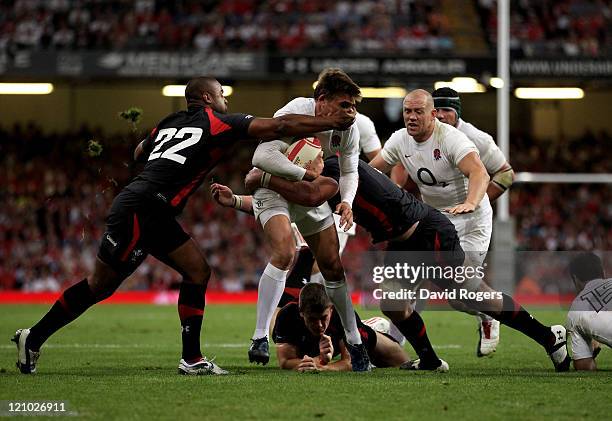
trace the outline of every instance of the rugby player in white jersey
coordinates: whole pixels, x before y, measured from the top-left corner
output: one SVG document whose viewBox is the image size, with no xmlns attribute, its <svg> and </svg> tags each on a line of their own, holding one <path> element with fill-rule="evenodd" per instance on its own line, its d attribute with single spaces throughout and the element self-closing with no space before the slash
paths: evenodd
<svg viewBox="0 0 612 421">
<path fill-rule="evenodd" d="M 377 134 L 375 126 L 372 120 L 367 116 L 358 112 L 355 120 L 355 124 L 359 132 L 359 147 L 361 152 L 366 156 L 368 161 L 372 160 L 382 148 L 381 142 Z"/>
<path fill-rule="evenodd" d="M 481 160 L 491 178 L 487 191 L 490 202 L 494 202 L 499 197 L 513 184 L 514 178 L 514 173 L 509 163 L 501 150 L 496 144 L 492 136 L 476 127 L 472 124 L 461 119 L 462 107 L 460 95 L 455 90 L 446 87 L 435 90 L 432 94 L 437 114 L 437 118 L 444 123 L 450 124 L 465 134 L 469 140 L 473 142 L 478 149 Z"/>
<path fill-rule="evenodd" d="M 382 147 L 380 139 L 376 131 L 373 121 L 367 116 L 357 112 L 355 120 L 355 126 L 358 130 L 359 150 L 369 161 L 375 157 L 380 151 Z M 310 282 L 320 283 L 324 282 L 323 277 L 316 263 L 312 264 L 314 259 L 295 223 L 292 224 L 298 257 L 301 267 L 299 271 L 292 271 L 291 273 L 303 279 L 310 279 Z M 348 238 L 356 234 L 356 224 L 347 230 L 343 229 L 340 224 L 340 215 L 336 213 L 333 214 L 339 241 L 339 254 L 341 257 L 347 244 Z M 258 323 L 263 323 L 263 321 L 258 321 Z"/>
<path fill-rule="evenodd" d="M 253 337 L 253 342 L 249 350 L 249 359 L 255 362 L 260 355 L 269 355 L 269 326 L 276 307 L 284 290 L 287 274 L 295 254 L 295 246 L 290 221 L 295 222 L 314 255 L 325 282 L 325 288 L 337 311 L 345 330 L 353 371 L 369 371 L 370 365 L 366 349 L 361 341 L 350 296 L 347 288 L 344 271 L 338 252 L 338 238 L 331 209 L 327 203 L 315 208 L 308 208 L 287 202 L 281 195 L 262 187 L 253 194 L 253 208 L 256 218 L 261 224 L 272 255 L 259 282 L 257 313 L 258 322 Z M 312 98 L 296 98 L 276 112 L 275 116 L 293 113 L 308 115 L 324 115 L 339 108 L 356 112 L 356 102 L 361 99 L 359 87 L 340 69 L 326 69 L 320 76 Z M 320 132 L 315 135 L 320 142 L 325 157 L 339 154 L 341 173 L 339 187 L 342 201 L 334 211 L 340 215 L 340 226 L 347 231 L 352 225 L 352 204 L 358 185 L 358 175 L 357 170 L 359 154 L 358 133 L 353 124 L 348 130 Z M 271 174 L 291 180 L 310 180 L 317 177 L 321 171 L 306 170 L 292 163 L 284 154 L 294 138 L 260 143 L 253 156 L 253 165 L 263 170 L 262 186 L 266 186 Z"/>
<path fill-rule="evenodd" d="M 445 87 L 435 90 L 432 94 L 437 119 L 456 128 L 465 134 L 478 150 L 480 159 L 490 176 L 490 181 L 487 187 L 487 193 L 490 203 L 494 201 L 512 185 L 514 178 L 513 171 L 502 152 L 488 133 L 480 130 L 471 124 L 461 119 L 461 100 L 458 93 L 453 89 Z M 481 267 L 484 262 L 489 246 L 492 228 L 492 214 L 484 211 L 481 218 L 477 224 L 470 223 L 474 220 L 475 215 L 468 217 L 463 216 L 449 217 L 456 227 L 464 250 L 479 252 L 471 254 L 472 263 Z M 483 313 L 477 314 L 479 329 L 479 339 L 477 347 L 477 356 L 487 356 L 495 352 L 499 339 L 499 322 Z M 393 169 L 392 178 L 396 183 L 402 186 L 406 184 L 409 175 L 400 164 Z"/>
<path fill-rule="evenodd" d="M 566 325 L 570 339 L 573 363 L 576 370 L 597 370 L 595 358 L 600 349 L 599 347 L 594 347 L 594 341 L 612 347 L 612 278 L 605 279 L 602 262 L 598 256 L 592 253 L 581 253 L 570 262 L 570 273 L 576 287 L 577 295 L 568 312 Z"/>
<path fill-rule="evenodd" d="M 492 211 L 486 192 L 489 181 L 489 176 L 479 157 L 477 148 L 464 134 L 455 128 L 436 119 L 433 97 L 426 90 L 418 89 L 407 94 L 403 103 L 403 115 L 405 127 L 395 132 L 384 145 L 382 150 L 369 164 L 387 174 L 397 164 L 401 164 L 417 184 L 424 202 L 444 212 L 457 228 L 465 224 L 474 227 L 465 231 L 473 231 L 479 235 L 480 243 L 475 239 L 474 246 L 465 250 L 465 266 L 478 266 L 479 254 L 486 254 L 490 236 Z M 569 364 L 566 347 L 566 329 L 559 325 L 549 327 L 542 325 L 508 295 L 495 292 L 479 278 L 473 278 L 461 285 L 462 289 L 472 291 L 487 291 L 490 295 L 479 302 L 462 300 L 470 309 L 486 313 L 502 323 L 520 331 L 536 341 L 546 349 L 558 371 L 566 371 Z M 397 327 L 397 319 L 392 320 Z"/>
</svg>

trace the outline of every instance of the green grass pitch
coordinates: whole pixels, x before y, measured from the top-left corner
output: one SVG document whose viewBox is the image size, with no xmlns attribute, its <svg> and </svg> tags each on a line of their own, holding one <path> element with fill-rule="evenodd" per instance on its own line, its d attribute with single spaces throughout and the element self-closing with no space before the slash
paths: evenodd
<svg viewBox="0 0 612 421">
<path fill-rule="evenodd" d="M 502 327 L 500 344 L 494 357 L 481 359 L 475 356 L 476 322 L 473 317 L 449 311 L 430 311 L 423 314 L 432 341 L 440 356 L 449 362 L 451 370 L 448 374 L 404 372 L 397 369 L 378 369 L 369 374 L 347 373 L 302 374 L 277 370 L 275 357 L 266 368 L 250 365 L 245 357 L 255 317 L 255 307 L 250 305 L 209 305 L 206 310 L 203 332 L 203 352 L 232 373 L 228 376 L 183 377 L 176 374 L 180 354 L 180 333 L 176 308 L 171 306 L 125 305 L 104 305 L 96 307 L 51 338 L 43 349 L 36 376 L 24 376 L 17 373 L 15 347 L 9 340 L 16 328 L 31 326 L 47 309 L 44 305 L 0 305 L 0 389 L 0 400 L 23 401 L 65 400 L 79 418 L 98 419 L 341 419 L 345 420 L 428 419 L 607 419 L 612 412 L 610 397 L 612 390 L 612 350 L 605 348 L 597 359 L 602 371 L 595 373 L 555 373 L 548 358 L 538 345 L 508 328 Z M 564 320 L 564 312 L 557 310 L 541 310 L 533 312 L 545 323 L 558 323 Z M 361 311 L 362 318 L 377 314 L 371 311 Z M 407 344 L 410 356 L 415 354 Z"/>
</svg>

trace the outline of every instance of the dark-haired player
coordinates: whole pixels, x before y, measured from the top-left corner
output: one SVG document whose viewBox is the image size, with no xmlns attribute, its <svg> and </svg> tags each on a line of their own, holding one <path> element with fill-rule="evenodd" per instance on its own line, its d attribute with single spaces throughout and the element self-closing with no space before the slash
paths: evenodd
<svg viewBox="0 0 612 421">
<path fill-rule="evenodd" d="M 301 206 L 267 188 L 268 174 L 253 195 L 253 208 L 256 218 L 263 228 L 265 238 L 272 254 L 259 282 L 256 326 L 248 353 L 250 362 L 268 363 L 269 355 L 268 329 L 276 306 L 282 294 L 288 271 L 295 253 L 291 222 L 295 222 L 315 256 L 319 268 L 325 280 L 325 287 L 342 321 L 354 371 L 369 371 L 368 357 L 358 332 L 352 304 L 348 293 L 344 270 L 338 251 L 338 238 L 331 209 L 327 203 L 323 202 L 317 206 Z M 308 115 L 323 115 L 338 108 L 356 114 L 356 104 L 361 98 L 359 88 L 346 73 L 339 69 L 326 69 L 320 75 L 312 98 L 295 98 L 275 113 L 276 117 L 290 112 Z M 339 155 L 341 177 L 339 183 L 341 200 L 334 209 L 340 216 L 340 227 L 347 231 L 352 225 L 352 205 L 358 183 L 357 165 L 359 156 L 358 132 L 354 124 L 346 131 L 321 131 L 314 136 L 320 141 L 324 157 Z M 292 163 L 284 153 L 295 139 L 284 139 L 260 143 L 253 156 L 253 165 L 269 173 L 291 180 L 311 180 L 308 171 Z"/>
<path fill-rule="evenodd" d="M 350 353 L 346 350 L 344 332 L 341 321 L 322 285 L 310 282 L 301 289 L 298 302 L 290 302 L 278 312 L 272 336 L 276 345 L 277 358 L 280 368 L 301 371 L 351 371 Z M 355 314 L 361 338 L 374 365 L 378 367 L 398 367 L 409 361 L 408 356 L 399 344 L 390 337 L 373 329 L 360 320 L 359 316 Z M 340 359 L 336 361 L 331 360 L 339 355 Z"/>
<path fill-rule="evenodd" d="M 595 356 L 597 352 L 593 345 L 593 340 L 612 348 L 612 278 L 605 278 L 601 259 L 592 252 L 579 254 L 570 263 L 569 270 L 577 291 L 577 295 L 568 312 L 566 324 L 571 343 L 573 364 L 576 370 L 596 370 Z"/>
<path fill-rule="evenodd" d="M 175 219 L 192 193 L 197 189 L 211 169 L 221 160 L 228 156 L 237 142 L 244 139 L 273 139 L 281 136 L 306 135 L 324 130 L 345 129 L 354 123 L 354 111 L 338 109 L 317 117 L 289 114 L 269 119 L 263 119 L 244 114 L 227 114 L 227 104 L 221 84 L 212 77 L 198 77 L 189 81 L 184 92 L 188 109 L 167 116 L 157 126 L 136 148 L 133 158 L 147 160 L 142 172 L 131 181 L 116 197 L 106 221 L 106 230 L 101 240 L 93 274 L 65 290 L 47 314 L 31 328 L 18 330 L 14 339 L 18 349 L 17 365 L 22 373 L 34 373 L 41 345 L 55 332 L 78 317 L 92 305 L 109 297 L 149 254 L 173 268 L 183 276 L 178 299 L 178 310 L 181 322 L 183 348 L 179 368 L 181 374 L 226 374 L 223 370 L 202 356 L 200 349 L 200 333 L 205 304 L 205 292 L 211 271 L 200 249 Z"/>
</svg>

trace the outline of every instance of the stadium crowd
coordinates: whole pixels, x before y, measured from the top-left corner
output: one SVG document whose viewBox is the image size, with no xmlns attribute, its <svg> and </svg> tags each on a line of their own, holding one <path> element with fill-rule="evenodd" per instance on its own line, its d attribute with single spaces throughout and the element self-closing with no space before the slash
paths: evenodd
<svg viewBox="0 0 612 421">
<path fill-rule="evenodd" d="M 114 196 L 140 168 L 129 161 L 131 151 L 140 138 L 135 132 L 111 136 L 85 128 L 75 132 L 44 136 L 36 125 L 30 124 L 0 131 L 0 201 L 4 204 L 0 209 L 0 289 L 21 289 L 29 291 L 56 290 L 87 275 L 93 266 L 99 240 L 104 228 L 104 219 Z M 524 185 L 514 187 L 511 192 L 511 210 L 517 221 L 517 239 L 519 250 L 612 250 L 612 193 L 609 186 L 602 186 Z M 251 216 L 220 207 L 213 203 L 208 192 L 203 187 L 192 197 L 180 219 L 205 252 L 214 270 L 211 288 L 235 291 L 255 288 L 268 256 L 258 226 Z M 177 274 L 150 257 L 122 287 L 128 289 L 166 289 L 176 287 L 180 280 Z M 215 180 L 227 184 L 236 191 L 242 191 L 242 176 L 249 170 L 252 148 L 238 148 L 234 161 L 218 166 L 213 175 Z M 370 248 L 369 238 L 365 232 L 360 232 L 348 244 L 345 257 L 349 272 L 352 261 L 357 265 L 359 253 Z M 586 153 L 573 155 L 573 171 L 591 171 L 591 162 L 598 162 L 604 154 L 593 148 L 580 148 Z M 551 169 L 538 163 L 552 161 L 562 155 L 530 160 L 522 159 L 519 151 L 514 160 L 519 170 L 545 171 Z M 88 146 L 89 139 L 99 140 L 104 148 L 99 156 L 90 156 Z M 591 138 L 591 134 L 569 144 L 577 146 Z M 552 150 L 546 144 L 538 153 Z M 609 142 L 607 135 L 602 134 L 602 139 Z M 528 151 L 526 157 L 537 153 Z"/>
<path fill-rule="evenodd" d="M 515 54 L 530 57 L 538 57 L 549 55 L 574 57 L 578 56 L 595 57 L 612 54 L 612 2 L 608 0 L 513 0 L 511 4 L 511 48 Z M 497 34 L 497 0 L 476 0 L 482 24 L 491 47 L 495 45 Z"/>
<path fill-rule="evenodd" d="M 193 49 L 204 51 L 261 51 L 300 52 L 306 50 L 347 50 L 352 52 L 375 51 L 439 51 L 452 49 L 454 43 L 448 33 L 448 23 L 445 17 L 437 11 L 441 0 L 343 0 L 335 2 L 320 0 L 300 1 L 296 0 L 168 1 L 163 0 L 111 1 L 87 0 L 18 0 L 14 1 L 0 1 L 0 50 L 21 49 Z"/>
<path fill-rule="evenodd" d="M 612 166 L 608 157 L 608 153 L 612 138 L 609 132 L 603 131 L 597 132 L 587 131 L 581 136 L 572 138 L 562 135 L 556 138 L 540 139 L 536 140 L 527 134 L 518 132 L 511 134 L 512 143 L 511 158 L 515 170 L 520 171 L 545 172 L 563 172 L 608 173 L 612 172 Z"/>
<path fill-rule="evenodd" d="M 442 0 L 344 0 L 333 2 L 321 0 L 262 0 L 200 1 L 190 0 L 170 1 L 164 0 L 110 1 L 88 0 L 0 0 L 0 52 L 20 49 L 132 49 L 144 50 L 194 49 L 202 51 L 260 51 L 300 53 L 305 51 L 392 52 L 451 52 L 454 46 L 447 17 L 440 12 Z M 610 0 L 518 0 L 511 2 L 511 47 L 517 55 L 536 57 L 544 55 L 595 57 L 612 54 L 612 6 Z M 487 41 L 493 47 L 496 39 L 497 15 L 495 0 L 473 0 Z"/>
</svg>

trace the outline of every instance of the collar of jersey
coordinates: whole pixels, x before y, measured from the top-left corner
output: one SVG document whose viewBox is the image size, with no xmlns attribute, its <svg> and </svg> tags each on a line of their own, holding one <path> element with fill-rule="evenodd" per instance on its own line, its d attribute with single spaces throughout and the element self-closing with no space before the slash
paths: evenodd
<svg viewBox="0 0 612 421">
<path fill-rule="evenodd" d="M 411 136 L 410 136 L 413 141 L 415 146 L 417 149 L 421 149 L 425 148 L 430 144 L 428 143 L 432 142 L 435 135 L 436 130 L 434 129 L 431 136 L 426 140 L 422 142 L 418 142 Z"/>
</svg>

